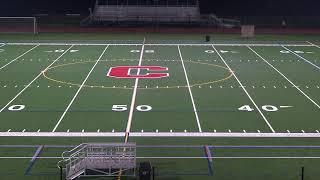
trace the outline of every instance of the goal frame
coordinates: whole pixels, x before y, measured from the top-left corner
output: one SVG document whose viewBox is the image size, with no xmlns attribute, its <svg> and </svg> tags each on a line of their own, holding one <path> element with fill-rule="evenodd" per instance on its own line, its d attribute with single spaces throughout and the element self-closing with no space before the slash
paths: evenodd
<svg viewBox="0 0 320 180">
<path fill-rule="evenodd" d="M 3 19 L 9 19 L 7 20 L 14 19 L 31 19 L 32 21 L 32 29 L 33 27 L 32 33 L 30 30 L 30 33 L 35 34 L 33 35 L 38 34 L 37 25 L 37 18 L 35 17 L 30 17 L 32 16 L 28 17 L 27 16 L 25 17 L 21 17 L 23 16 L 17 17 L 11 16 L 9 17 L 3 16 L 1 17 L 0 18 L 0 22 Z M 27 32 L 1 32 L 0 30 L 0 33 L 29 33 Z"/>
</svg>

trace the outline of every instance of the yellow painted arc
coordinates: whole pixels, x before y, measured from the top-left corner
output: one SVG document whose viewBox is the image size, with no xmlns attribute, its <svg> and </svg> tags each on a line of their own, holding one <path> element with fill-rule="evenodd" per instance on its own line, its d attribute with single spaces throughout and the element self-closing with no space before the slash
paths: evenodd
<svg viewBox="0 0 320 180">
<path fill-rule="evenodd" d="M 41 73 L 47 79 L 54 82 L 71 86 L 76 86 L 80 87 L 81 85 L 76 83 L 68 82 L 55 79 L 54 79 L 50 77 L 46 74 L 48 71 L 49 70 L 61 67 L 77 64 L 93 63 L 97 61 L 84 61 L 80 62 L 77 62 L 62 64 L 51 67 L 47 69 L 47 71 Z M 217 67 L 222 68 L 228 70 L 229 74 L 225 78 L 217 80 L 201 83 L 196 83 L 189 86 L 192 87 L 206 85 L 212 84 L 220 82 L 227 80 L 233 76 L 233 72 L 230 72 L 228 68 L 219 65 L 207 63 L 192 61 L 184 61 L 187 62 L 198 64 L 200 64 Z M 83 85 L 83 87 L 89 88 L 93 88 L 112 89 L 132 89 L 134 88 L 128 87 L 110 87 L 106 86 L 88 85 Z M 144 88 L 142 87 L 137 89 L 146 89 L 150 90 L 155 89 L 164 89 L 183 88 L 187 88 L 187 86 L 185 85 L 180 86 L 176 85 L 178 86 L 170 86 L 152 87 Z M 100 60 L 103 61 L 107 61 L 105 60 Z"/>
</svg>

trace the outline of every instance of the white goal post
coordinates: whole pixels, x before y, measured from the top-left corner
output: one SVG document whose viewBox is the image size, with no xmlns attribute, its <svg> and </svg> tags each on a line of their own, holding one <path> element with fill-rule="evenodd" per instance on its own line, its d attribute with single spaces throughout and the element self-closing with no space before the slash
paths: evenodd
<svg viewBox="0 0 320 180">
<path fill-rule="evenodd" d="M 0 33 L 30 33 L 37 34 L 37 22 L 36 17 L 0 17 Z"/>
</svg>

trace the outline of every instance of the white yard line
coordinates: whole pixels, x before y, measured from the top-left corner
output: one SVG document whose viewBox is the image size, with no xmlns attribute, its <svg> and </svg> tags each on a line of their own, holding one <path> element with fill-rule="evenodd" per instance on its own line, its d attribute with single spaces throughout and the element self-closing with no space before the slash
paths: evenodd
<svg viewBox="0 0 320 180">
<path fill-rule="evenodd" d="M 277 72 L 284 78 L 294 87 L 302 94 L 308 99 L 315 105 L 320 109 L 320 106 L 312 99 L 304 92 L 296 85 L 290 80 L 282 73 L 276 68 L 271 64 L 264 58 L 258 53 L 249 46 L 247 46 L 249 49 L 259 57 L 271 67 Z"/>
<path fill-rule="evenodd" d="M 237 138 L 320 138 L 320 133 L 247 133 L 233 133 L 225 132 L 221 133 L 207 132 L 187 132 L 189 133 L 181 132 L 141 132 L 131 132 L 129 137 L 214 137 Z M 124 137 L 127 132 L 0 132 L 0 137 Z"/>
<path fill-rule="evenodd" d="M 101 54 L 98 59 L 93 66 L 82 83 L 79 88 L 77 92 L 76 92 L 74 96 L 65 110 L 56 124 L 52 131 L 53 132 L 55 132 L 58 127 L 68 111 L 78 95 L 85 84 L 87 80 L 93 71 L 96 66 L 99 62 L 107 49 L 108 49 L 109 45 L 107 45 Z"/>
<path fill-rule="evenodd" d="M 72 45 L 57 58 L 48 66 L 35 77 L 30 83 L 26 86 L 13 98 L 0 110 L 0 112 L 3 112 L 7 107 L 8 106 L 17 98 L 33 83 L 35 81 L 43 74 L 43 72 L 47 71 L 53 64 L 57 61 L 65 54 L 74 46 Z"/>
<path fill-rule="evenodd" d="M 25 55 L 31 51 L 41 45 L 39 45 L 39 44 L 35 46 L 30 49 L 17 57 L 6 64 L 1 67 L 0 66 L 0 70 L 1 70 L 13 62 Z"/>
<path fill-rule="evenodd" d="M 135 46 L 142 45 L 144 44 L 138 43 L 133 44 L 127 43 L 116 43 L 112 44 L 98 43 L 46 43 L 37 42 L 33 43 L 7 43 L 5 44 L 12 45 L 39 45 L 37 44 L 44 45 L 67 45 L 86 46 L 104 46 L 108 45 L 119 46 Z M 311 47 L 315 45 L 307 44 L 283 44 L 281 45 L 277 43 L 273 44 L 259 44 L 255 43 L 251 44 L 245 43 L 218 43 L 212 45 L 219 46 L 249 46 L 247 45 L 254 46 L 276 46 L 274 47 L 282 46 L 282 45 L 290 47 L 290 46 L 295 47 Z M 150 46 L 179 46 L 177 45 L 186 46 L 210 46 L 213 44 L 209 44 L 193 43 L 195 44 L 189 43 L 171 43 L 173 44 L 167 43 L 157 43 L 153 44 L 146 44 L 144 45 Z"/>
<path fill-rule="evenodd" d="M 128 137 L 131 129 L 133 113 L 135 104 L 136 96 L 138 87 L 139 79 L 140 78 L 136 78 L 135 81 L 135 83 L 132 96 L 130 107 L 128 119 L 126 129 L 125 142 L 128 142 Z M 145 45 L 143 42 L 140 55 L 139 62 L 138 66 L 141 66 L 142 64 L 143 55 L 145 46 Z M 140 69 L 139 68 L 137 74 L 141 73 L 140 72 Z"/>
<path fill-rule="evenodd" d="M 282 47 L 286 49 L 287 50 L 300 58 L 306 62 L 310 64 L 319 70 L 320 70 L 320 67 L 311 62 L 307 59 L 301 56 L 288 48 L 282 45 Z"/>
<path fill-rule="evenodd" d="M 178 48 L 179 54 L 181 61 L 184 72 L 185 77 L 187 84 L 188 89 L 192 104 L 193 108 L 197 123 L 199 132 L 202 132 L 202 130 L 200 122 L 198 115 L 196 106 L 194 100 L 190 85 L 188 75 L 185 68 L 184 61 L 182 56 L 181 51 L 179 46 L 177 46 Z"/>
<path fill-rule="evenodd" d="M 229 70 L 233 75 L 239 84 L 250 100 L 258 111 L 263 119 L 264 119 L 265 122 L 273 133 L 275 133 L 275 131 L 269 122 L 260 109 L 250 95 L 246 89 L 238 78 L 234 72 L 226 62 L 219 52 L 214 46 L 213 44 L 212 47 L 216 52 L 221 59 L 227 67 Z"/>
</svg>

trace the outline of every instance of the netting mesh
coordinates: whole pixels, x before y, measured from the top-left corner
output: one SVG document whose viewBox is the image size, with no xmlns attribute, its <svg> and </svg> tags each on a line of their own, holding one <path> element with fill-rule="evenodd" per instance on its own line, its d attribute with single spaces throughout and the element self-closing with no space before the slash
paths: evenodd
<svg viewBox="0 0 320 180">
<path fill-rule="evenodd" d="M 0 17 L 0 33 L 31 33 L 36 34 L 37 32 L 36 18 L 32 17 Z"/>
</svg>

